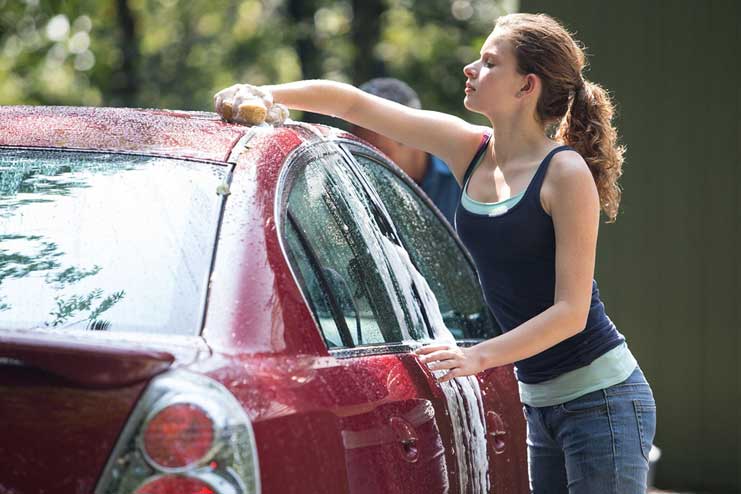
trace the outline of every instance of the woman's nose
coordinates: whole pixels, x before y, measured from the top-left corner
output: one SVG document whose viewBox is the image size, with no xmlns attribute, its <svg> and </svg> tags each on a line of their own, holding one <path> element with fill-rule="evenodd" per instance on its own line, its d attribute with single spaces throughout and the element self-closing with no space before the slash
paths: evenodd
<svg viewBox="0 0 741 494">
<path fill-rule="evenodd" d="M 464 75 L 470 79 L 475 79 L 476 75 L 475 66 L 475 62 L 473 62 L 466 65 L 463 69 Z"/>
</svg>

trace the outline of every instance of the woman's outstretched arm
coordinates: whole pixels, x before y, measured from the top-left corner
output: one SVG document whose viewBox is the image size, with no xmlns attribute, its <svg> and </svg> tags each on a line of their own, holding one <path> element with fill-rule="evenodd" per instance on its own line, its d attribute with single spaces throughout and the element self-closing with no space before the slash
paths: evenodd
<svg viewBox="0 0 741 494">
<path fill-rule="evenodd" d="M 447 163 L 460 182 L 465 172 L 466 167 L 478 146 L 485 128 L 471 124 L 457 117 L 439 112 L 414 109 L 367 93 L 348 84 L 324 80 L 307 80 L 282 84 L 261 86 L 257 89 L 268 92 L 267 103 L 281 103 L 289 108 L 334 116 L 389 137 L 409 146 L 424 150 L 441 158 Z M 230 96 L 227 92 L 235 86 L 217 94 L 215 99 L 218 112 L 220 95 Z"/>
</svg>

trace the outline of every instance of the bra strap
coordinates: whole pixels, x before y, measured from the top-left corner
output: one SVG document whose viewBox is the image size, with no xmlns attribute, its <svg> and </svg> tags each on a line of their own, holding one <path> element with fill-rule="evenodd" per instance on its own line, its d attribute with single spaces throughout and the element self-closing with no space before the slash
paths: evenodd
<svg viewBox="0 0 741 494">
<path fill-rule="evenodd" d="M 482 135 L 480 144 L 473 158 L 469 164 L 467 168 L 462 182 L 462 186 L 465 187 L 470 176 L 473 172 L 476 166 L 483 156 L 487 148 L 492 135 L 490 132 L 486 132 Z"/>
</svg>

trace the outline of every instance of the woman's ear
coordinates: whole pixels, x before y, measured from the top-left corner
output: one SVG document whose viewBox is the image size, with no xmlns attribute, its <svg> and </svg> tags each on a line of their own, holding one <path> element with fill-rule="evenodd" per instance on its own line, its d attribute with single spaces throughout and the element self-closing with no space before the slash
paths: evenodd
<svg viewBox="0 0 741 494">
<path fill-rule="evenodd" d="M 524 77 L 524 81 L 517 94 L 518 97 L 526 96 L 534 93 L 539 83 L 538 75 L 532 74 L 528 74 Z"/>
</svg>

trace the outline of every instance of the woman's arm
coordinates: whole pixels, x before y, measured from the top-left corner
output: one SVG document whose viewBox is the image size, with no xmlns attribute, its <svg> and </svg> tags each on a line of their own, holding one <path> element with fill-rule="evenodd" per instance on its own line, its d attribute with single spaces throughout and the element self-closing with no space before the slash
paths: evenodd
<svg viewBox="0 0 741 494">
<path fill-rule="evenodd" d="M 585 327 L 590 307 L 599 219 L 599 199 L 594 180 L 584 160 L 575 152 L 562 152 L 555 155 L 550 165 L 544 186 L 544 204 L 553 219 L 556 241 L 556 276 L 554 305 L 528 321 L 502 335 L 485 341 L 467 349 L 442 345 L 423 347 L 417 351 L 423 362 L 434 362 L 430 369 L 453 369 L 440 380 L 474 374 L 488 368 L 504 365 L 531 357 L 582 331 Z"/>
<path fill-rule="evenodd" d="M 273 102 L 285 105 L 289 108 L 334 116 L 389 137 L 406 145 L 420 149 L 439 157 L 447 163 L 460 182 L 465 172 L 465 169 L 478 146 L 485 128 L 470 124 L 459 118 L 445 113 L 414 109 L 367 93 L 351 85 L 332 81 L 320 80 L 308 80 L 276 85 L 262 86 L 258 88 L 271 93 Z M 219 95 L 226 92 L 230 88 L 217 94 L 215 99 L 219 101 Z"/>
</svg>

